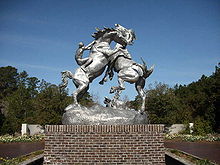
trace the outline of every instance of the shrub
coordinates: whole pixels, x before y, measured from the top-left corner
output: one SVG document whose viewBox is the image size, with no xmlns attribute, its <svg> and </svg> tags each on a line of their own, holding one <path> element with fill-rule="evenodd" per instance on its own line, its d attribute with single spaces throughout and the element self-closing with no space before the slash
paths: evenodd
<svg viewBox="0 0 220 165">
<path fill-rule="evenodd" d="M 220 141 L 220 137 L 218 136 L 208 135 L 204 136 L 198 135 L 193 135 L 189 134 L 191 135 L 187 134 L 189 135 L 177 134 L 166 134 L 165 137 L 166 139 L 170 140 L 174 139 L 179 138 L 184 141 L 188 141 L 192 142 L 197 141 L 210 141 L 208 142 L 216 141 Z"/>
<path fill-rule="evenodd" d="M 203 160 L 198 160 L 196 161 L 196 165 L 212 165 L 214 164 L 209 161 L 210 160 L 205 159 L 201 159 Z"/>
<path fill-rule="evenodd" d="M 201 117 L 196 117 L 194 124 L 193 133 L 193 134 L 198 135 L 206 135 L 208 133 L 212 133 L 212 128 L 209 122 L 205 120 Z"/>
<path fill-rule="evenodd" d="M 43 151 L 41 150 L 37 151 L 36 151 L 23 156 L 11 159 L 5 159 L 1 157 L 0 156 L 0 161 L 4 162 L 2 163 L 0 164 L 2 165 L 18 165 L 18 164 L 23 162 L 24 161 L 28 160 L 38 155 L 43 154 Z"/>
<path fill-rule="evenodd" d="M 29 135 L 20 136 L 4 135 L 5 136 L 0 136 L 0 142 L 3 143 L 19 142 L 31 142 L 40 141 L 44 139 L 44 135 L 39 135 L 27 136 Z"/>
</svg>

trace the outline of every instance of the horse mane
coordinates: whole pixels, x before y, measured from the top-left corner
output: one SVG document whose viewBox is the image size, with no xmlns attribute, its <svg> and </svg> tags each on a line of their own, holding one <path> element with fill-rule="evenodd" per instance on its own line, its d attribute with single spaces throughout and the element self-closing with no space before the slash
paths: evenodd
<svg viewBox="0 0 220 165">
<path fill-rule="evenodd" d="M 101 37 L 107 32 L 107 33 L 112 31 L 116 31 L 115 30 L 114 28 L 108 28 L 104 27 L 104 29 L 100 29 L 96 28 L 97 32 L 94 32 L 92 35 L 93 38 L 97 39 Z"/>
</svg>

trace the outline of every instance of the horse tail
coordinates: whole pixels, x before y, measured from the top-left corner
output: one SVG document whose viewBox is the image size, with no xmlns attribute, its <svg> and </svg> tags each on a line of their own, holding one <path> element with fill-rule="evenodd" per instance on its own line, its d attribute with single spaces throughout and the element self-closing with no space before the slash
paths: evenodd
<svg viewBox="0 0 220 165">
<path fill-rule="evenodd" d="M 146 71 L 144 75 L 145 78 L 149 77 L 152 73 L 154 70 L 155 65 L 153 65 L 148 71 L 146 68 Z"/>
<path fill-rule="evenodd" d="M 61 72 L 62 78 L 62 83 L 58 86 L 62 89 L 65 89 L 67 87 L 68 83 L 68 79 L 72 79 L 72 73 L 69 71 L 63 71 Z"/>
</svg>

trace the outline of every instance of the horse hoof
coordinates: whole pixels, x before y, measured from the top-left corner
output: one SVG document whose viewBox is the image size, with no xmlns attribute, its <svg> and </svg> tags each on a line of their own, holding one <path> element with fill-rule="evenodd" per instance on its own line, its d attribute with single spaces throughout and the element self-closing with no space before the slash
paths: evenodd
<svg viewBox="0 0 220 165">
<path fill-rule="evenodd" d="M 116 91 L 114 89 L 110 89 L 110 93 L 114 93 Z"/>
<path fill-rule="evenodd" d="M 103 85 L 105 83 L 102 81 L 100 81 L 99 84 Z"/>
</svg>

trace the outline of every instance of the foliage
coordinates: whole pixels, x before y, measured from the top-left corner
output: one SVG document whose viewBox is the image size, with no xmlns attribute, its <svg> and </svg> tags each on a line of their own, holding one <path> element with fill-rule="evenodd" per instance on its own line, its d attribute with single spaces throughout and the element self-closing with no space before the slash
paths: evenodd
<svg viewBox="0 0 220 165">
<path fill-rule="evenodd" d="M 198 160 L 196 161 L 196 165 L 212 165 L 214 164 L 209 161 L 210 160 L 205 159 L 201 159 L 203 160 Z"/>
<path fill-rule="evenodd" d="M 0 161 L 2 161 L 4 162 L 0 164 L 3 165 L 16 165 L 23 162 L 24 161 L 28 160 L 32 158 L 41 154 L 43 154 L 43 151 L 39 150 L 40 151 L 36 151 L 26 155 L 19 157 L 11 159 L 8 160 L 1 157 L 0 156 Z"/>
<path fill-rule="evenodd" d="M 181 85 L 176 85 L 172 88 L 165 84 L 160 83 L 150 84 L 149 90 L 147 91 L 146 106 L 145 110 L 148 114 L 148 120 L 152 123 L 159 123 L 168 125 L 177 124 L 181 124 L 194 123 L 194 128 L 193 133 L 197 135 L 202 135 L 215 132 L 220 132 L 220 64 L 215 68 L 215 72 L 209 77 L 203 75 L 198 81 L 183 86 Z M 130 101 L 130 107 L 136 109 L 140 109 L 141 101 L 141 97 L 137 96 L 134 101 Z"/>
<path fill-rule="evenodd" d="M 42 135 L 38 134 L 40 135 L 27 136 L 29 135 L 20 136 L 16 136 L 8 135 L 0 136 L 0 143 L 4 143 L 19 142 L 33 142 L 40 141 L 44 140 L 44 135 Z"/>
<path fill-rule="evenodd" d="M 176 139 L 180 139 L 184 141 L 188 141 L 192 142 L 199 141 L 207 141 L 211 142 L 216 141 L 220 141 L 220 137 L 219 136 L 211 135 L 212 134 L 203 136 L 199 135 L 183 134 L 166 134 L 165 137 L 165 139 L 169 140 Z"/>
<path fill-rule="evenodd" d="M 200 135 L 204 135 L 208 133 L 211 133 L 212 131 L 211 125 L 210 121 L 203 120 L 205 119 L 202 117 L 197 116 L 194 121 L 193 132 L 193 134 Z"/>
<path fill-rule="evenodd" d="M 145 110 L 148 114 L 150 123 L 157 123 L 169 125 L 176 123 L 180 124 L 185 122 L 189 120 L 191 115 L 191 112 L 186 109 L 189 109 L 188 105 L 183 104 L 181 103 L 181 99 L 175 95 L 175 90 L 169 87 L 168 85 L 156 82 L 154 85 L 150 84 L 150 90 L 147 91 L 146 105 L 146 109 Z M 130 101 L 130 107 L 135 109 L 139 109 L 141 104 L 142 99 L 138 96 L 137 96 L 134 101 Z"/>
<path fill-rule="evenodd" d="M 206 134 L 220 131 L 220 64 L 215 68 L 215 72 L 210 76 L 202 76 L 198 81 L 185 85 L 176 85 L 172 88 L 165 84 L 161 83 L 156 83 L 150 86 L 150 88 L 147 92 L 146 105 L 146 111 L 148 114 L 148 119 L 150 123 L 159 123 L 168 125 L 194 123 L 194 128 L 193 133 L 196 135 L 204 135 Z M 67 90 L 62 90 L 57 86 L 46 82 L 35 77 L 30 77 L 25 71 L 18 73 L 16 68 L 9 66 L 5 67 L 0 67 L 0 108 L 1 112 L 0 119 L 0 133 L 3 134 L 8 133 L 12 134 L 16 132 L 20 132 L 20 127 L 22 123 L 35 123 L 43 125 L 48 124 L 61 124 L 61 118 L 66 106 L 72 102 L 72 98 L 68 94 Z M 79 100 L 82 105 L 91 107 L 94 103 L 90 94 L 86 93 L 83 98 Z M 140 109 L 141 99 L 138 95 L 133 102 L 131 101 L 127 104 L 134 109 Z"/>
<path fill-rule="evenodd" d="M 0 67 L 0 99 L 4 98 L 4 97 L 12 94 L 17 88 L 17 80 L 18 76 L 17 69 L 13 67 L 9 66 L 5 67 Z"/>
<path fill-rule="evenodd" d="M 61 119 L 64 112 L 65 107 L 72 103 L 72 97 L 68 95 L 67 90 L 62 90 L 57 86 L 53 84 L 48 83 L 44 80 L 39 80 L 35 77 L 30 77 L 25 71 L 18 73 L 16 68 L 8 66 L 9 67 L 0 67 L 0 107 L 1 111 L 0 120 L 0 134 L 13 134 L 16 132 L 20 132 L 20 128 L 22 123 L 37 124 L 43 125 L 50 124 L 61 124 Z M 93 104 L 92 98 L 89 93 L 86 93 L 80 101 L 81 104 L 85 106 L 92 106 Z"/>
<path fill-rule="evenodd" d="M 179 123 L 183 122 L 188 119 L 189 115 L 190 117 L 190 112 L 184 110 L 188 108 L 188 107 L 182 104 L 181 105 L 181 100 L 175 95 L 174 90 L 167 85 L 165 84 L 159 83 L 155 83 L 155 88 L 148 91 L 147 106 L 147 110 L 149 114 L 149 118 L 152 124 L 153 123 L 161 123 L 165 124 L 170 125 L 174 123 Z"/>
<path fill-rule="evenodd" d="M 91 107 L 96 103 L 93 101 L 93 97 L 87 92 L 86 92 L 83 97 L 83 98 L 79 100 L 79 102 L 82 106 Z"/>
<path fill-rule="evenodd" d="M 176 155 L 178 157 L 187 161 L 189 161 L 190 164 L 203 165 L 214 165 L 213 163 L 206 159 L 200 159 L 197 157 L 192 156 L 194 155 L 190 155 L 184 152 L 178 151 L 180 150 L 172 149 L 167 149 L 167 152 L 169 152 Z"/>
</svg>

